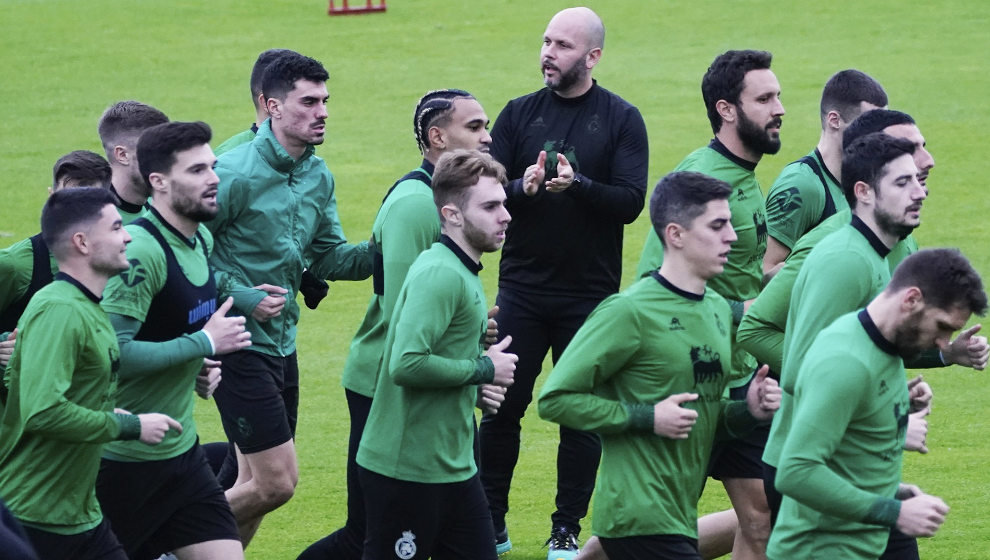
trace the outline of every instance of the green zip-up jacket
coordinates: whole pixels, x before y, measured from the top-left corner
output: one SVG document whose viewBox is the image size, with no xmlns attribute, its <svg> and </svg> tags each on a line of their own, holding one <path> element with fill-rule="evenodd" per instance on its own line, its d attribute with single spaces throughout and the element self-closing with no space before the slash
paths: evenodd
<svg viewBox="0 0 990 560">
<path fill-rule="evenodd" d="M 223 154 L 218 160 L 216 171 L 220 179 L 217 201 L 220 210 L 216 218 L 207 224 L 213 234 L 215 245 L 210 261 L 216 272 L 220 302 L 228 295 L 245 293 L 237 286 L 278 285 L 288 290 L 286 305 L 281 314 L 265 322 L 260 322 L 251 317 L 251 312 L 267 294 L 259 290 L 248 290 L 246 297 L 235 297 L 235 308 L 247 318 L 246 327 L 252 334 L 252 350 L 275 356 L 286 356 L 295 351 L 296 324 L 299 318 L 299 306 L 295 300 L 303 271 L 307 267 L 317 277 L 332 280 L 361 280 L 371 276 L 373 259 L 367 242 L 347 245 L 337 212 L 333 178 L 322 159 L 314 155 L 314 148 L 310 145 L 298 160 L 294 160 L 276 140 L 269 120 L 261 125 L 255 139 Z"/>
</svg>

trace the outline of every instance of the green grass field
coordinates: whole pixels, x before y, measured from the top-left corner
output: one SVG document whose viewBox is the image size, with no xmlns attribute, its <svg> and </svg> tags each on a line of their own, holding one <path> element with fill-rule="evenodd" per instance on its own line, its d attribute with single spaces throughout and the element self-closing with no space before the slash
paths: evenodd
<svg viewBox="0 0 990 560">
<path fill-rule="evenodd" d="M 214 1 L 0 0 L 0 44 L 3 56 L 0 96 L 8 104 L 0 128 L 1 248 L 36 232 L 53 161 L 73 148 L 100 151 L 95 122 L 106 107 L 121 99 L 138 99 L 160 108 L 175 120 L 204 120 L 212 125 L 218 142 L 247 127 L 253 116 L 246 82 L 256 54 L 270 47 L 292 48 L 321 60 L 331 72 L 327 143 L 317 149 L 336 176 L 341 217 L 350 239 L 366 239 L 384 189 L 420 161 L 411 132 L 411 112 L 418 97 L 431 88 L 460 87 L 475 93 L 493 121 L 506 101 L 541 87 L 537 64 L 541 35 L 548 20 L 565 2 L 392 0 L 385 14 L 328 18 L 323 0 Z M 732 47 L 772 50 L 785 106 L 782 153 L 763 161 L 756 172 L 767 189 L 782 166 L 808 152 L 819 137 L 818 101 L 822 85 L 833 72 L 853 66 L 871 74 L 886 86 L 892 106 L 915 116 L 937 161 L 918 239 L 923 246 L 960 246 L 983 274 L 990 272 L 985 221 L 988 205 L 979 193 L 990 114 L 987 109 L 990 4 L 977 0 L 949 0 L 918 5 L 888 0 L 869 2 L 791 3 L 750 0 L 640 2 L 613 0 L 591 4 L 607 24 L 606 52 L 595 74 L 600 83 L 638 106 L 645 117 L 651 141 L 651 183 L 671 169 L 687 153 L 712 137 L 700 95 L 700 78 L 715 55 Z M 371 283 L 338 283 L 317 311 L 304 310 L 299 332 L 302 397 L 298 438 L 300 482 L 294 499 L 268 518 L 248 552 L 249 559 L 288 559 L 343 522 L 347 414 L 339 379 L 349 341 L 363 315 Z M 952 369 L 929 374 L 936 397 L 929 438 L 930 455 L 907 457 L 904 478 L 945 499 L 953 509 L 938 536 L 922 542 L 923 558 L 934 560 L 990 558 L 990 522 L 986 465 L 990 459 L 989 422 L 984 411 L 989 384 L 986 373 Z M 525 420 L 523 448 L 508 518 L 516 560 L 543 558 L 552 507 L 556 426 L 538 420 L 534 410 Z M 629 283 L 649 225 L 645 214 L 626 232 L 625 285 Z M 204 442 L 222 436 L 212 403 L 202 403 L 199 418 Z M 707 513 L 727 503 L 718 484 L 711 484 L 700 508 Z M 487 257 L 485 274 L 489 298 L 494 300 L 497 257 Z"/>
</svg>

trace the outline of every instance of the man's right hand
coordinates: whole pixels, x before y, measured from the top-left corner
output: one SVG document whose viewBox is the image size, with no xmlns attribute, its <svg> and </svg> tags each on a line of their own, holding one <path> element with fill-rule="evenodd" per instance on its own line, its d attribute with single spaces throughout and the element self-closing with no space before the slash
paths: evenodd
<svg viewBox="0 0 990 560">
<path fill-rule="evenodd" d="M 514 381 L 514 372 L 518 359 L 517 355 L 503 351 L 511 344 L 511 336 L 506 336 L 503 340 L 489 347 L 485 354 L 492 360 L 495 371 L 492 384 L 504 387 L 509 387 Z"/>
<path fill-rule="evenodd" d="M 142 443 L 153 445 L 160 443 L 171 428 L 182 434 L 182 425 L 172 418 L 166 415 L 158 413 L 146 413 L 138 415 L 141 425 L 141 431 L 139 439 Z"/>
<path fill-rule="evenodd" d="M 225 354 L 246 348 L 251 345 L 251 333 L 245 330 L 245 318 L 241 316 L 226 317 L 233 304 L 234 299 L 229 297 L 215 312 L 203 327 L 213 341 L 215 354 Z"/>
<path fill-rule="evenodd" d="M 17 332 L 16 327 L 8 336 L 5 340 L 0 341 L 0 373 L 6 367 L 12 355 L 14 349 Z"/>
<path fill-rule="evenodd" d="M 261 300 L 252 312 L 252 317 L 260 322 L 265 322 L 280 315 L 283 308 L 286 302 L 285 294 L 287 294 L 288 290 L 279 286 L 267 284 L 263 284 L 253 287 L 253 289 L 262 290 L 268 294 L 265 298 Z"/>
<path fill-rule="evenodd" d="M 697 420 L 698 412 L 695 410 L 681 407 L 683 403 L 697 400 L 699 395 L 695 393 L 679 393 L 670 396 L 656 404 L 654 408 L 654 434 L 672 439 L 687 439 L 690 432 Z"/>
<path fill-rule="evenodd" d="M 921 537 L 932 537 L 944 522 L 949 508 L 940 498 L 925 494 L 920 494 L 903 501 L 900 510 L 896 524 L 897 529 L 908 536 Z"/>
<path fill-rule="evenodd" d="M 908 426 L 906 432 L 906 436 L 904 449 L 908 451 L 917 451 L 923 454 L 927 453 L 926 440 L 928 428 L 928 423 L 925 418 L 930 412 L 930 408 L 927 407 L 917 412 L 911 413 L 908 417 Z"/>
<path fill-rule="evenodd" d="M 546 171 L 545 166 L 547 154 L 546 151 L 541 151 L 536 162 L 525 170 L 522 180 L 522 185 L 524 193 L 528 196 L 532 196 L 536 195 L 541 185 L 544 181 Z"/>
</svg>

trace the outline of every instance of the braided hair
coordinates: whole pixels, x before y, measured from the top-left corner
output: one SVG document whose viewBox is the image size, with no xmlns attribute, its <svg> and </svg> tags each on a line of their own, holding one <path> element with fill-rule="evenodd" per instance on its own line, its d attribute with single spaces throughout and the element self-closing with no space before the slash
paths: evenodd
<svg viewBox="0 0 990 560">
<path fill-rule="evenodd" d="M 462 98 L 474 99 L 471 94 L 463 90 L 455 89 L 443 89 L 428 92 L 420 99 L 415 108 L 413 123 L 414 127 L 414 134 L 420 151 L 425 154 L 429 147 L 428 131 L 433 126 L 444 126 L 452 112 L 454 100 Z"/>
</svg>

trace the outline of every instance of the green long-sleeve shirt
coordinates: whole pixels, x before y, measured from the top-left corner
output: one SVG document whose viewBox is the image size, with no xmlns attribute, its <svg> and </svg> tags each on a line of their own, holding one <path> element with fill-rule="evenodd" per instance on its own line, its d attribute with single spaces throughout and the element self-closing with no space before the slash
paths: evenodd
<svg viewBox="0 0 990 560">
<path fill-rule="evenodd" d="M 581 327 L 549 375 L 537 400 L 540 417 L 572 428 L 597 432 L 602 438 L 603 454 L 594 496 L 593 532 L 599 536 L 615 538 L 639 535 L 671 534 L 697 538 L 697 502 L 703 486 L 711 447 L 717 432 L 736 436 L 755 424 L 744 403 L 722 400 L 731 362 L 729 335 L 732 315 L 724 299 L 709 288 L 703 295 L 684 292 L 656 273 L 602 302 Z M 698 393 L 698 400 L 686 402 L 681 407 L 698 411 L 698 418 L 687 439 L 677 441 L 654 434 L 654 404 L 677 393 Z"/>
<path fill-rule="evenodd" d="M 387 327 L 400 291 L 409 269 L 419 254 L 430 247 L 440 236 L 440 224 L 430 185 L 417 178 L 409 178 L 398 183 L 385 199 L 373 223 L 372 234 L 382 257 L 382 294 L 372 294 L 364 319 L 352 341 L 342 376 L 342 383 L 345 388 L 368 397 L 373 397 L 384 350 Z M 425 161 L 420 169 L 428 179 L 432 174 L 433 165 Z"/>
<path fill-rule="evenodd" d="M 732 371 L 729 386 L 735 387 L 747 383 L 756 368 L 756 360 L 735 343 L 736 327 L 743 314 L 744 302 L 759 295 L 762 283 L 762 260 L 766 251 L 767 237 L 766 216 L 762 192 L 755 175 L 756 164 L 737 158 L 715 138 L 710 144 L 689 154 L 674 170 L 699 172 L 727 182 L 733 190 L 729 198 L 732 225 L 739 239 L 733 243 L 723 272 L 709 281 L 708 286 L 726 299 L 733 311 L 733 352 Z M 663 260 L 663 247 L 656 232 L 651 229 L 647 236 L 636 274 L 642 277 L 659 268 Z"/>
<path fill-rule="evenodd" d="M 136 442 L 113 442 L 104 447 L 104 457 L 120 461 L 144 461 L 168 459 L 184 453 L 195 444 L 197 437 L 196 423 L 193 416 L 195 379 L 201 370 L 204 357 L 212 354 L 212 346 L 206 334 L 200 330 L 164 341 L 134 340 L 144 323 L 154 324 L 156 317 L 148 315 L 154 299 L 165 287 L 169 272 L 165 253 L 158 241 L 143 227 L 128 225 L 127 230 L 133 238 L 126 248 L 131 268 L 111 278 L 104 291 L 102 306 L 108 313 L 117 334 L 121 354 L 118 391 L 116 397 L 117 405 L 133 413 L 157 412 L 167 414 L 183 426 L 182 433 L 170 430 L 159 445 L 149 446 Z M 199 235 L 189 239 L 163 221 L 153 208 L 144 215 L 165 239 L 185 278 L 195 286 L 207 285 L 210 273 L 206 255 L 212 245 L 211 233 L 202 225 L 198 230 Z M 186 309 L 198 302 L 174 301 L 174 305 Z M 204 317 L 190 317 L 190 323 L 203 322 Z M 215 302 L 215 298 L 205 302 L 208 308 Z"/>
<path fill-rule="evenodd" d="M 487 302 L 478 274 L 480 268 L 446 236 L 416 259 L 400 292 L 388 331 L 382 368 L 368 420 L 357 455 L 358 465 L 387 477 L 420 483 L 447 483 L 467 480 L 477 472 L 473 451 L 475 425 L 474 408 L 478 384 L 491 382 L 494 374 L 493 363 L 483 352 L 482 343 L 487 324 Z"/>
<path fill-rule="evenodd" d="M 884 551 L 890 527 L 895 525 L 901 504 L 894 498 L 901 478 L 902 451 L 906 434 L 909 399 L 903 362 L 892 343 L 882 336 L 866 310 L 843 315 L 817 336 L 805 355 L 792 399 L 794 422 L 781 450 L 775 486 L 785 496 L 768 548 L 769 559 L 811 558 L 813 552 L 820 557 L 864 560 L 877 558 Z"/>
<path fill-rule="evenodd" d="M 54 282 L 35 294 L 20 321 L 18 341 L 6 373 L 9 393 L 0 428 L 0 496 L 21 522 L 53 533 L 76 534 L 98 525 L 103 517 L 95 495 L 95 483 L 103 443 L 118 439 L 136 439 L 140 433 L 140 422 L 136 416 L 113 414 L 119 356 L 115 334 L 96 296 L 69 276 L 60 273 Z"/>
</svg>

